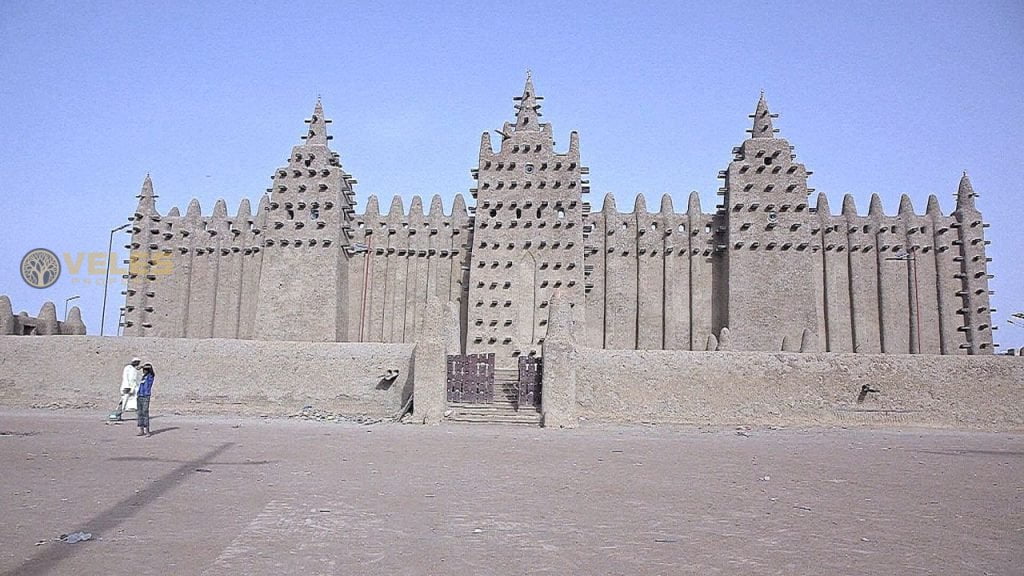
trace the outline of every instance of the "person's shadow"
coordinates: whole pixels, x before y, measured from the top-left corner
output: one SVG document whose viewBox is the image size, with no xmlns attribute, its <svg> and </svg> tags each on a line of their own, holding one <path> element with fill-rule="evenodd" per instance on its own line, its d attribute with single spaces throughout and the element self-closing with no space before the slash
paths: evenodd
<svg viewBox="0 0 1024 576">
<path fill-rule="evenodd" d="M 175 426 L 171 427 L 167 427 L 159 429 L 153 430 L 149 433 L 153 436 L 166 432 L 177 430 L 180 428 L 178 427 Z"/>
</svg>

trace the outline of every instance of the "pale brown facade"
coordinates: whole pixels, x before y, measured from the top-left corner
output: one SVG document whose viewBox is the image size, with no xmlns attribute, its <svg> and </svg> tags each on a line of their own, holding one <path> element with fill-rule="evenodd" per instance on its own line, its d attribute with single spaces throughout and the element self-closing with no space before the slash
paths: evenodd
<svg viewBox="0 0 1024 576">
<path fill-rule="evenodd" d="M 437 196 L 427 208 L 414 196 L 407 211 L 398 196 L 384 215 L 372 196 L 362 213 L 356 213 L 352 180 L 328 144 L 327 123 L 318 102 L 305 142 L 293 149 L 287 165 L 277 170 L 254 215 L 245 200 L 232 218 L 219 200 L 211 216 L 203 216 L 195 200 L 182 217 L 176 208 L 162 215 L 156 210 L 152 182 L 144 183 L 129 247 L 173 262 L 171 275 L 129 274 L 125 334 L 142 336 L 316 341 L 409 342 L 429 296 L 458 304 L 463 352 L 495 352 L 501 365 L 512 365 L 517 356 L 542 353 L 550 301 L 557 291 L 572 304 L 587 347 L 611 349 L 814 351 L 877 353 L 984 354 L 993 353 L 984 227 L 967 174 L 960 181 L 954 213 L 943 214 L 934 195 L 919 215 L 904 195 L 896 215 L 884 215 L 879 198 L 873 195 L 866 214 L 859 214 L 849 195 L 834 215 L 825 196 L 807 187 L 808 170 L 797 161 L 789 142 L 777 136 L 764 96 L 757 104 L 750 136 L 733 150 L 733 159 L 722 173 L 721 204 L 705 213 L 695 192 L 680 212 L 666 195 L 653 213 L 639 195 L 631 212 L 620 212 L 613 197 L 605 197 L 601 211 L 591 211 L 578 134 L 572 132 L 564 153 L 555 149 L 551 126 L 540 121 L 540 101 L 529 78 L 522 96 L 516 99 L 516 118 L 498 131 L 497 151 L 486 132 L 482 138 L 470 208 L 460 194 L 446 215 Z"/>
</svg>

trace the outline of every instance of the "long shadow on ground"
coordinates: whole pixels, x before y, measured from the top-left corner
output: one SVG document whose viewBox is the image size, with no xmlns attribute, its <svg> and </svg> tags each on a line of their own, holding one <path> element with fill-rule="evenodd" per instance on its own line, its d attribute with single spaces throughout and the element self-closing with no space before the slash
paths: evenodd
<svg viewBox="0 0 1024 576">
<path fill-rule="evenodd" d="M 203 465 L 211 465 L 216 457 L 235 444 L 224 443 L 199 458 L 187 461 L 154 481 L 141 491 L 123 499 L 87 521 L 81 526 L 79 530 L 92 533 L 94 537 L 110 532 L 125 520 L 133 516 L 158 497 L 185 481 Z M 83 549 L 80 545 L 60 544 L 45 547 L 38 553 L 13 570 L 6 572 L 3 576 L 28 576 L 54 573 L 55 567 L 61 562 Z"/>
</svg>

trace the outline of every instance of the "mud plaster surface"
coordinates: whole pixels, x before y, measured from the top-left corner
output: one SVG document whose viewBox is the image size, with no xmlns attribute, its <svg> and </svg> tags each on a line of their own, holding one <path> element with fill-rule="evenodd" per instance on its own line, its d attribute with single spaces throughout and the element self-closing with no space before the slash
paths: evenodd
<svg viewBox="0 0 1024 576">
<path fill-rule="evenodd" d="M 916 430 L 755 430 L 590 426 L 571 431 L 489 426 L 354 425 L 246 418 L 170 416 L 154 400 L 153 438 L 136 438 L 134 424 L 105 425 L 102 413 L 87 411 L 0 411 L 0 511 L 0 574 L 452 574 L 1016 574 L 1024 559 L 1024 435 Z M 93 533 L 93 540 L 72 544 L 54 541 L 60 534 L 79 530 Z"/>
</svg>

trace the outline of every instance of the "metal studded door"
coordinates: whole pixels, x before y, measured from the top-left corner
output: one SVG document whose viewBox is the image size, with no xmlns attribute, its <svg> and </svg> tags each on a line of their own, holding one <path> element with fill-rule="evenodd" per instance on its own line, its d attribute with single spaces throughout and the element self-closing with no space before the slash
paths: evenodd
<svg viewBox="0 0 1024 576">
<path fill-rule="evenodd" d="M 447 356 L 447 401 L 455 403 L 488 403 L 493 402 L 494 391 L 494 353 L 487 354 L 453 355 Z"/>
<path fill-rule="evenodd" d="M 542 359 L 535 357 L 527 357 L 521 356 L 518 361 L 519 369 L 518 402 L 519 406 L 539 406 L 541 402 L 542 370 Z"/>
</svg>

